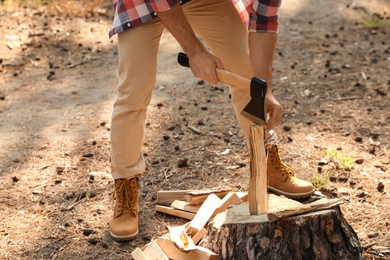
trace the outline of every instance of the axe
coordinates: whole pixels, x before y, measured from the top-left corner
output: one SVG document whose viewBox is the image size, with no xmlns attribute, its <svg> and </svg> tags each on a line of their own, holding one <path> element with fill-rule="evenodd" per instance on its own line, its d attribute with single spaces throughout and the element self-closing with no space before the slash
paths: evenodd
<svg viewBox="0 0 390 260">
<path fill-rule="evenodd" d="M 218 68 L 216 68 L 216 74 L 219 81 L 225 84 L 227 84 L 248 92 L 250 92 L 251 100 L 243 110 L 241 114 L 256 124 L 265 126 L 266 118 L 265 120 L 264 101 L 267 87 L 265 81 L 259 78 L 255 77 L 249 79 L 234 73 Z M 178 63 L 185 67 L 189 67 L 189 60 L 188 56 L 184 53 L 178 53 Z"/>
<path fill-rule="evenodd" d="M 216 68 L 216 74 L 219 81 L 246 91 L 250 92 L 251 99 L 241 113 L 244 116 L 255 123 L 250 130 L 250 135 L 249 139 L 250 143 L 250 154 L 251 158 L 250 163 L 250 177 L 248 197 L 249 211 L 251 215 L 260 215 L 268 212 L 267 179 L 267 156 L 264 144 L 264 129 L 266 122 L 264 106 L 267 85 L 265 81 L 254 76 L 251 80 L 231 72 Z M 178 63 L 183 66 L 189 67 L 189 57 L 184 53 L 179 53 L 178 58 Z"/>
</svg>

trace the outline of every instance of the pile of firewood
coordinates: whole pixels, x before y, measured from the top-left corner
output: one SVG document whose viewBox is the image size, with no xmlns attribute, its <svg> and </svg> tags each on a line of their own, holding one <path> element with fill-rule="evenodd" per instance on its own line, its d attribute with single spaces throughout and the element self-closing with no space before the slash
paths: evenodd
<svg viewBox="0 0 390 260">
<path fill-rule="evenodd" d="M 228 209 L 230 205 L 238 204 L 247 200 L 247 193 L 241 192 L 234 192 L 231 190 L 210 190 L 202 191 L 180 190 L 178 191 L 159 191 L 157 194 L 157 200 L 156 211 L 186 219 L 192 220 L 183 226 L 172 227 L 168 227 L 169 232 L 148 244 L 142 248 L 136 248 L 132 253 L 134 260 L 161 259 L 172 259 L 189 260 L 198 259 L 196 260 L 218 259 L 218 255 L 210 250 L 200 246 L 198 244 L 206 233 L 206 224 L 218 214 Z"/>
</svg>

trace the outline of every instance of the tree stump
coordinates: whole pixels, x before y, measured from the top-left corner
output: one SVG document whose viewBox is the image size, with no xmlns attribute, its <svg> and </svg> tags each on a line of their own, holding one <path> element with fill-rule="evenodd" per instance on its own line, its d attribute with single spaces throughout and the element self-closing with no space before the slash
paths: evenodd
<svg viewBox="0 0 390 260">
<path fill-rule="evenodd" d="M 201 245 L 215 252 L 219 255 L 219 259 L 230 259 L 234 260 L 247 259 L 251 260 L 266 259 L 266 260 L 273 259 L 306 259 L 311 260 L 316 259 L 325 260 L 332 259 L 355 260 L 362 259 L 362 253 L 360 244 L 356 234 L 352 228 L 344 218 L 338 205 L 329 209 L 321 210 L 278 220 L 270 223 L 266 214 L 260 215 L 250 215 L 247 202 L 234 206 L 228 210 L 217 215 L 209 225 Z M 270 211 L 272 212 L 276 207 L 280 207 L 280 198 L 272 204 L 273 199 L 270 199 Z M 298 202 L 293 201 L 292 204 L 299 205 Z"/>
</svg>

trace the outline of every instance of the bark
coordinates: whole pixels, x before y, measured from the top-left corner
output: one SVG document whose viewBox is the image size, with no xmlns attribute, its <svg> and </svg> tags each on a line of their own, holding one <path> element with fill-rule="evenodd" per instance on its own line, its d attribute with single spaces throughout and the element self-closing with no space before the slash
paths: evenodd
<svg viewBox="0 0 390 260">
<path fill-rule="evenodd" d="M 313 212 L 280 220 L 273 222 L 269 222 L 264 215 L 253 218 L 253 215 L 247 219 L 240 217 L 236 218 L 237 221 L 229 220 L 229 211 L 219 214 L 209 225 L 205 236 L 201 243 L 201 245 L 219 254 L 219 259 L 231 259 L 235 260 L 244 259 L 254 260 L 263 259 L 281 259 L 285 260 L 290 259 L 315 259 L 326 260 L 335 259 L 355 260 L 362 259 L 362 253 L 360 244 L 356 234 L 352 228 L 344 218 L 338 206 L 330 209 Z"/>
</svg>

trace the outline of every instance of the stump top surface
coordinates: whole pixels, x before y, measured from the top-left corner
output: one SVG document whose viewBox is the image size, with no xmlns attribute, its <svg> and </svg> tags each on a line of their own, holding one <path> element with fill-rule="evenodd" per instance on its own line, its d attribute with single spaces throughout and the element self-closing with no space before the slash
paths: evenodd
<svg viewBox="0 0 390 260">
<path fill-rule="evenodd" d="M 336 199 L 324 199 L 308 204 L 303 204 L 297 201 L 290 199 L 282 197 L 277 196 L 273 194 L 269 194 L 268 197 L 269 206 L 269 210 L 267 214 L 257 215 L 250 215 L 248 202 L 243 203 L 233 206 L 226 211 L 219 214 L 214 218 L 214 223 L 217 225 L 244 223 L 262 223 L 271 221 L 272 222 L 281 218 L 290 217 L 297 215 L 303 216 L 302 215 L 324 214 L 324 209 L 330 208 L 336 205 L 338 205 L 340 200 Z M 285 214 L 280 216 L 279 217 L 280 213 L 287 213 Z M 319 207 L 321 204 L 323 207 Z M 310 212 L 314 210 L 316 212 Z"/>
<path fill-rule="evenodd" d="M 250 215 L 248 201 L 240 204 L 235 205 L 230 208 L 225 212 L 220 214 L 215 217 L 215 222 L 219 221 L 223 219 L 223 223 L 248 223 L 257 222 L 255 223 L 264 222 L 268 222 L 268 218 L 266 214 L 258 215 Z M 285 210 L 303 205 L 303 204 L 297 201 L 272 194 L 268 194 L 269 211 L 268 213 L 281 211 Z"/>
</svg>

